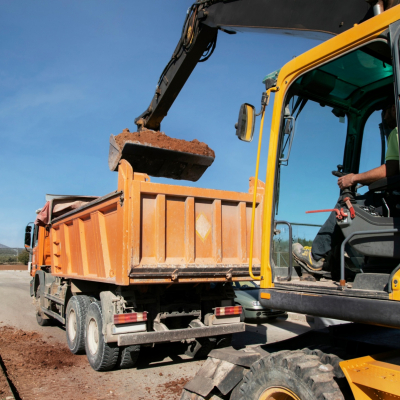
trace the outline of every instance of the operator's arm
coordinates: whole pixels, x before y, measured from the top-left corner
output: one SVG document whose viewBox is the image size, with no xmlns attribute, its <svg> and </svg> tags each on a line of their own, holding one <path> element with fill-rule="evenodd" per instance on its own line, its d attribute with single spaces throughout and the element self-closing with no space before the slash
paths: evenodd
<svg viewBox="0 0 400 400">
<path fill-rule="evenodd" d="M 393 176 L 399 174 L 399 162 L 396 160 L 388 160 L 386 163 L 378 167 L 360 174 L 350 174 L 343 176 L 338 179 L 338 185 L 341 189 L 349 187 L 359 183 L 364 184 L 369 184 L 378 180 L 385 177 Z"/>
</svg>

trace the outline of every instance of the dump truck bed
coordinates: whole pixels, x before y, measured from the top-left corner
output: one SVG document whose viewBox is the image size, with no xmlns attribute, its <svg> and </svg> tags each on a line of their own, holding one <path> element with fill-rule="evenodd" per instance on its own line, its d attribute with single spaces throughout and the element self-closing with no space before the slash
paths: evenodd
<svg viewBox="0 0 400 400">
<path fill-rule="evenodd" d="M 243 193 L 152 183 L 147 175 L 134 173 L 129 163 L 123 160 L 119 166 L 118 190 L 108 195 L 97 199 L 78 209 L 54 219 L 51 224 L 50 243 L 52 274 L 57 276 L 126 285 L 149 283 L 226 281 L 250 279 L 248 272 L 251 214 L 254 185 L 254 179 L 250 180 L 249 193 Z M 255 272 L 259 270 L 261 247 L 261 232 L 263 183 L 258 181 L 253 264 Z"/>
</svg>

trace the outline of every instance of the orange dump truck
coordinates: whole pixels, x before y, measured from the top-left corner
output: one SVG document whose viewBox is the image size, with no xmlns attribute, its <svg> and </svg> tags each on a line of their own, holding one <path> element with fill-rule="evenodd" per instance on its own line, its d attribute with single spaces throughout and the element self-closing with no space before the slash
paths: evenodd
<svg viewBox="0 0 400 400">
<path fill-rule="evenodd" d="M 132 366 L 138 357 L 140 346 L 169 341 L 186 341 L 188 345 L 187 353 L 207 352 L 214 346 L 229 343 L 230 334 L 244 330 L 244 324 L 240 322 L 241 307 L 235 305 L 233 290 L 229 282 L 250 279 L 248 272 L 251 216 L 254 185 L 254 178 L 250 179 L 249 193 L 243 193 L 152 183 L 147 175 L 134 173 L 130 164 L 122 159 L 118 173 L 118 190 L 102 197 L 68 196 L 49 196 L 45 207 L 40 211 L 31 236 L 31 225 L 26 226 L 25 244 L 32 253 L 31 272 L 31 295 L 35 300 L 38 324 L 45 325 L 54 318 L 66 325 L 67 343 L 73 353 L 86 352 L 91 366 L 96 370 L 109 370 L 119 363 L 120 367 Z M 264 184 L 258 181 L 253 254 L 254 271 L 259 272 L 261 246 L 261 215 Z"/>
</svg>

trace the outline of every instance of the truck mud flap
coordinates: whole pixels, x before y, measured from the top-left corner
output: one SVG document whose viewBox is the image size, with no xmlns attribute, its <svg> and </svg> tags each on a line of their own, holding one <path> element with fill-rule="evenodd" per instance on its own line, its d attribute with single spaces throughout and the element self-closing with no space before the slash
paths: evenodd
<svg viewBox="0 0 400 400">
<path fill-rule="evenodd" d="M 225 335 L 245 331 L 245 323 L 237 323 L 235 324 L 223 325 L 207 327 L 179 329 L 160 332 L 149 332 L 139 333 L 123 334 L 118 337 L 118 346 L 125 346 L 137 344 L 156 343 L 174 341 L 182 340 L 191 338 L 210 337 L 221 335 Z"/>
</svg>

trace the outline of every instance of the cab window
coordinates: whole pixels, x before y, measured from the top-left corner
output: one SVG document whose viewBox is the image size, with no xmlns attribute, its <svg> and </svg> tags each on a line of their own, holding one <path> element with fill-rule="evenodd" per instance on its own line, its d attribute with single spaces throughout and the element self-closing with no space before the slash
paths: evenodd
<svg viewBox="0 0 400 400">
<path fill-rule="evenodd" d="M 275 192 L 275 219 L 288 221 L 293 224 L 293 239 L 305 245 L 311 245 L 312 241 L 330 213 L 324 212 L 306 214 L 306 211 L 329 210 L 333 208 L 339 198 L 338 178 L 331 173 L 336 170 L 357 173 L 377 167 L 382 163 L 382 144 L 379 124 L 381 123 L 381 110 L 393 94 L 393 72 L 389 47 L 385 41 L 379 40 L 353 51 L 299 77 L 291 86 L 288 92 L 282 117 L 280 141 L 278 152 L 278 177 Z M 274 237 L 274 264 L 287 267 L 289 254 L 287 228 L 280 224 Z"/>
</svg>

